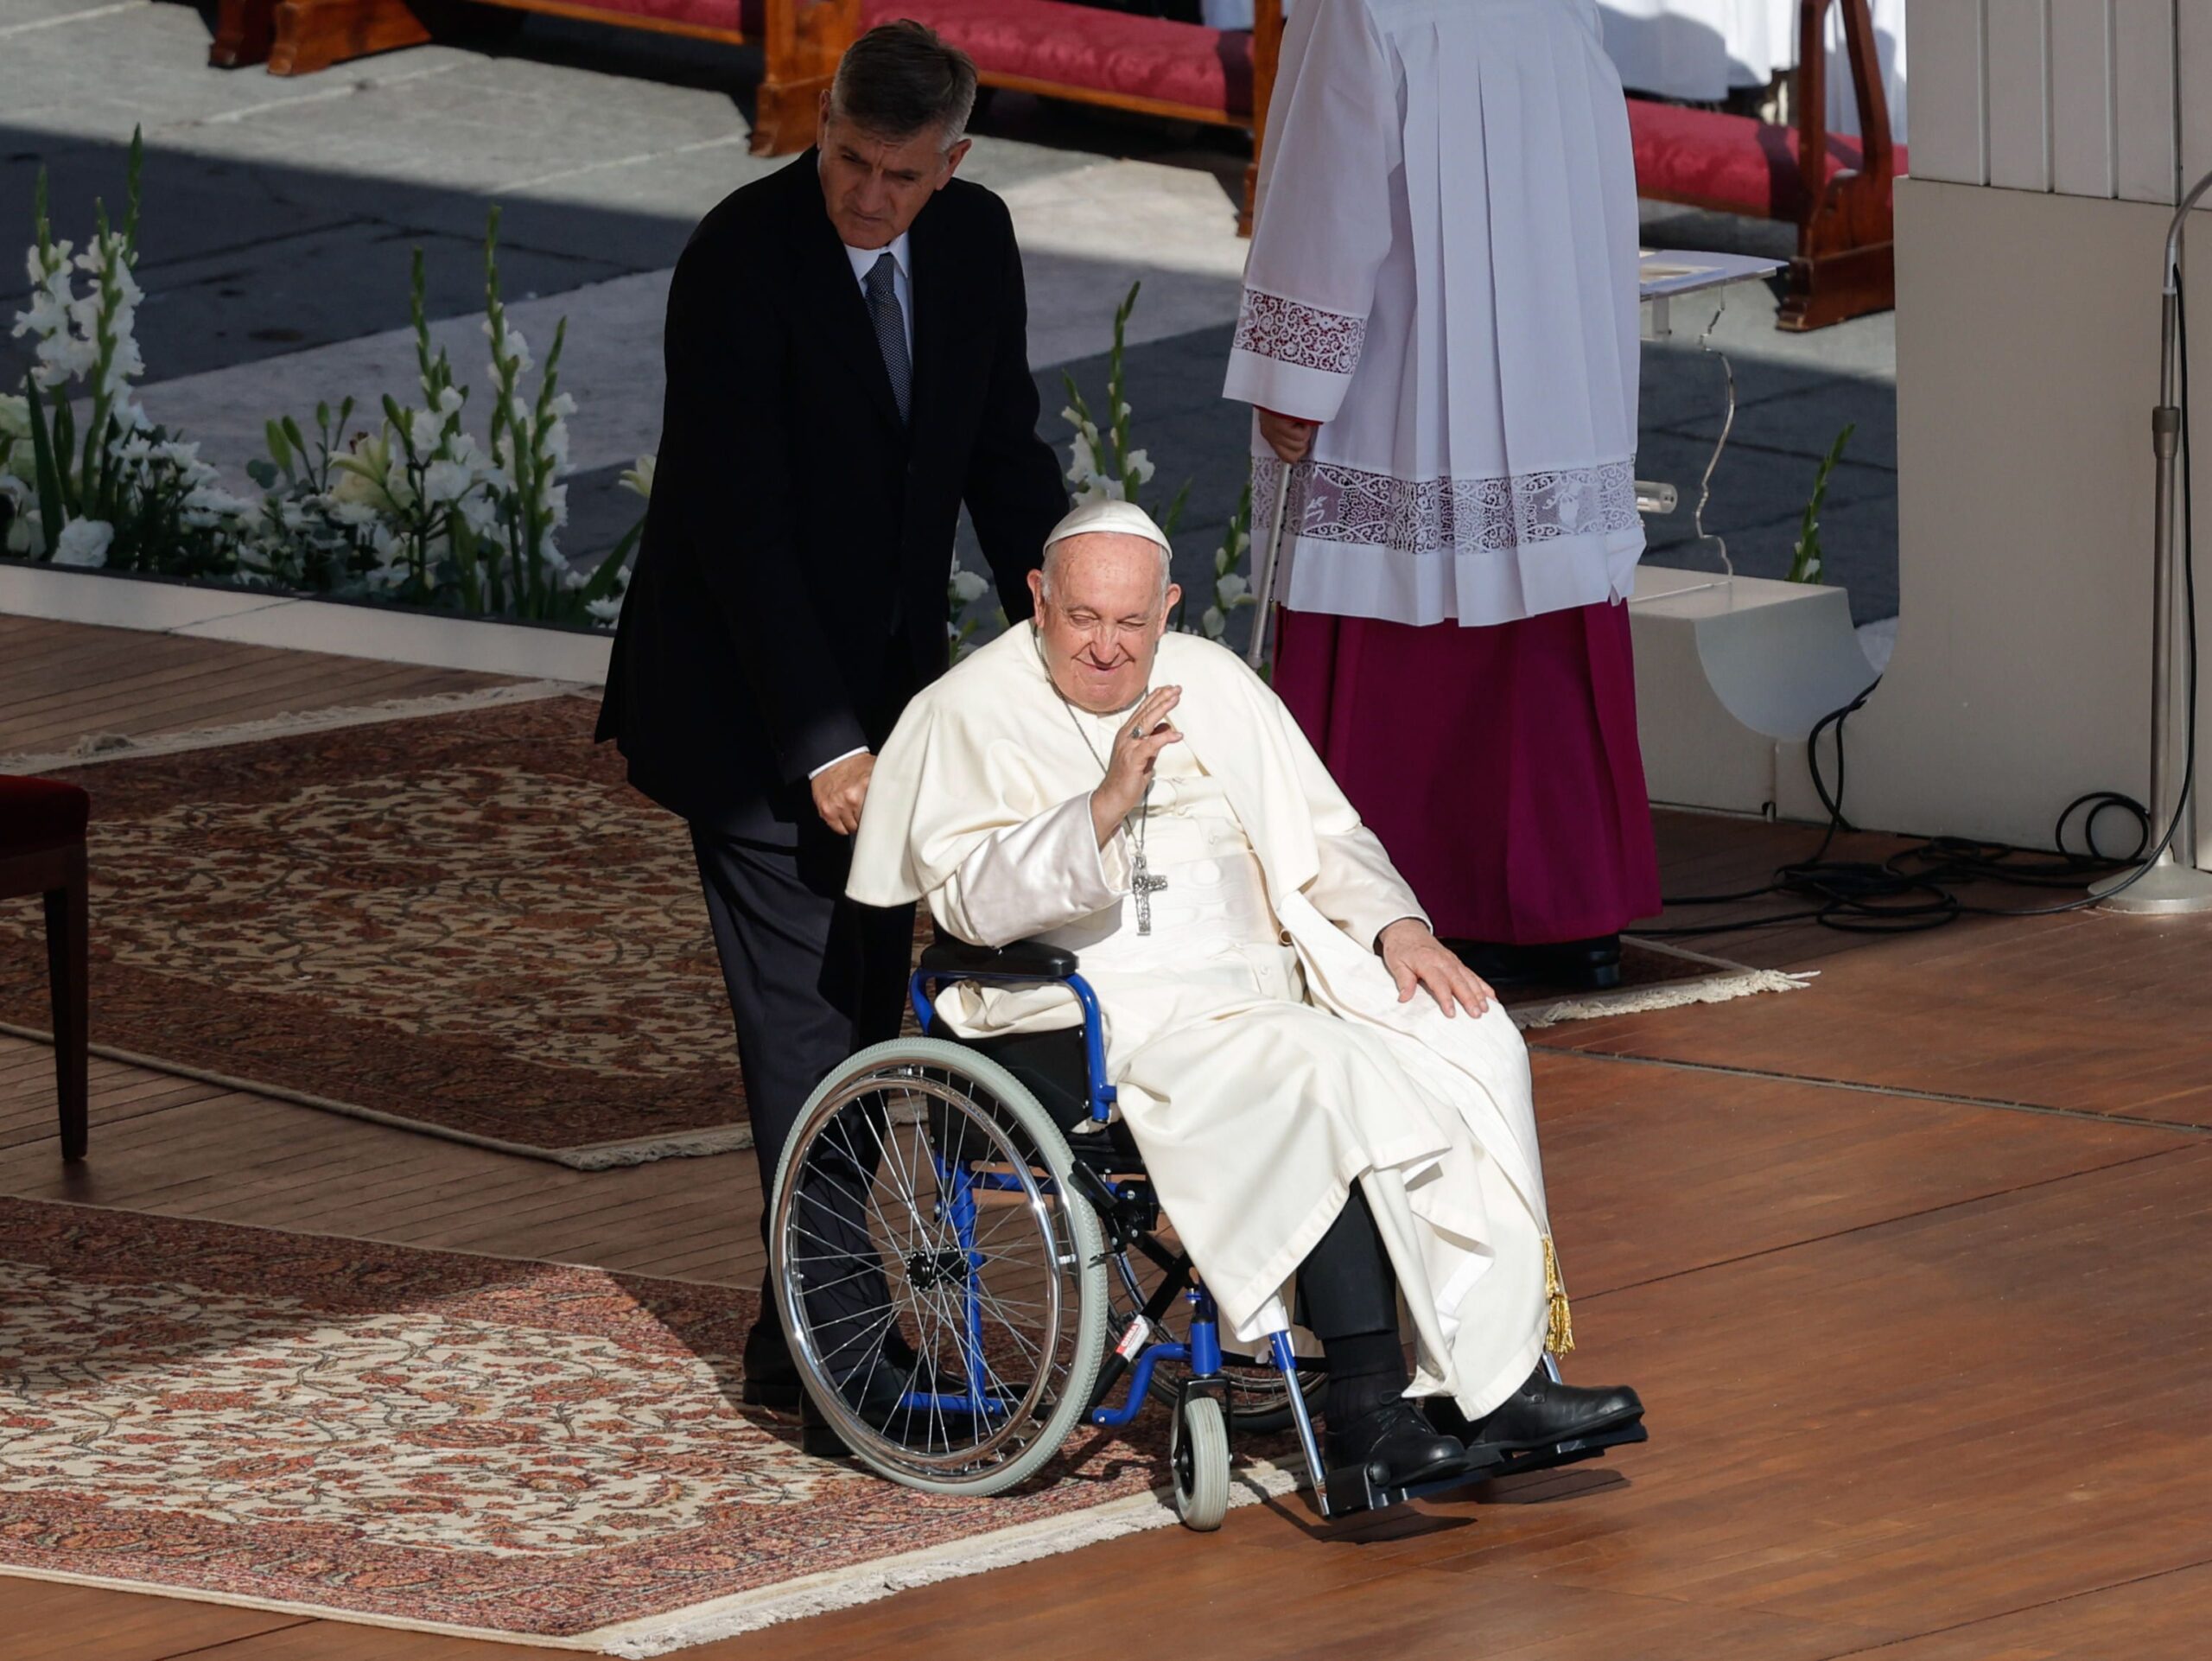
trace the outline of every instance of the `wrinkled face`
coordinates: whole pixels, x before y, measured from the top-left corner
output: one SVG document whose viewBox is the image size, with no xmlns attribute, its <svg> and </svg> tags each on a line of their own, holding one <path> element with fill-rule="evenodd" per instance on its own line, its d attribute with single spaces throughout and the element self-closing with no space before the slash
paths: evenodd
<svg viewBox="0 0 2212 1661">
<path fill-rule="evenodd" d="M 1115 713 L 1136 703 L 1149 684 L 1155 653 L 1181 590 L 1171 583 L 1162 595 L 1160 581 L 1161 550 L 1147 538 L 1120 533 L 1091 533 L 1069 538 L 1058 546 L 1049 596 L 1040 571 L 1029 575 L 1045 663 L 1054 685 L 1076 707 L 1095 714 Z"/>
<path fill-rule="evenodd" d="M 849 247 L 882 249 L 908 230 L 932 194 L 950 181 L 970 143 L 964 138 L 948 148 L 942 143 L 943 130 L 936 126 L 894 142 L 832 113 L 830 93 L 823 93 L 817 132 L 818 170 L 828 213 L 842 240 Z"/>
</svg>

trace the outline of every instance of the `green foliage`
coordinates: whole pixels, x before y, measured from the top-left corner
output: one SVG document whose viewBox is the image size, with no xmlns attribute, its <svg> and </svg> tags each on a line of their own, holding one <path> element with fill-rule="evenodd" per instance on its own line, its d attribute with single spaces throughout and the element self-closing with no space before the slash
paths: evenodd
<svg viewBox="0 0 2212 1661">
<path fill-rule="evenodd" d="M 1819 467 L 1812 491 L 1805 508 L 1787 578 L 1789 582 L 1813 584 L 1823 581 L 1824 562 L 1821 544 L 1819 515 L 1832 474 L 1855 430 L 1855 423 L 1848 423 L 1840 430 Z"/>
</svg>

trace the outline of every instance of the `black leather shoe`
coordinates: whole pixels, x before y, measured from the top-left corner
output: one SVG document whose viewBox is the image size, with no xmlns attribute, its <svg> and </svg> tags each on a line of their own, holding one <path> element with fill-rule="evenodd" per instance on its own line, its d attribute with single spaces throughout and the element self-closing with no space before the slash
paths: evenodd
<svg viewBox="0 0 2212 1661">
<path fill-rule="evenodd" d="M 1618 988 L 1622 981 L 1620 936 L 1617 932 L 1604 936 L 1553 944 L 1530 949 L 1538 960 L 1543 978 L 1586 990 L 1601 990 Z"/>
<path fill-rule="evenodd" d="M 1538 949 L 1503 943 L 1451 939 L 1442 941 L 1474 973 L 1495 987 L 1508 986 L 1541 978 L 1542 968 L 1533 955 Z"/>
<path fill-rule="evenodd" d="M 1553 1382 L 1541 1365 L 1527 1382 L 1491 1414 L 1470 1424 L 1447 1399 L 1432 1411 L 1438 1423 L 1456 1431 L 1471 1451 L 1493 1450 L 1506 1454 L 1548 1449 L 1565 1441 L 1600 1434 L 1641 1421 L 1644 1409 L 1636 1391 L 1626 1386 L 1583 1387 Z"/>
<path fill-rule="evenodd" d="M 1400 1397 L 1338 1427 L 1328 1428 L 1326 1457 L 1331 1469 L 1363 1468 L 1374 1488 L 1402 1487 L 1460 1474 L 1470 1468 L 1467 1450 L 1458 1438 L 1438 1431 L 1413 1403 Z"/>
</svg>

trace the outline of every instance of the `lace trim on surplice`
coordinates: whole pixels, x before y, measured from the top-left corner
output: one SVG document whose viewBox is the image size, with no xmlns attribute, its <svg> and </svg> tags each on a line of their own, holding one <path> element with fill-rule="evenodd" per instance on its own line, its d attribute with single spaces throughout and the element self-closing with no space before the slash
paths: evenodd
<svg viewBox="0 0 2212 1661">
<path fill-rule="evenodd" d="M 1504 477 L 1411 480 L 1324 461 L 1296 468 L 1286 522 L 1306 541 L 1378 546 L 1410 553 L 1499 553 L 1564 538 L 1628 531 L 1640 525 L 1635 502 L 1632 459 L 1580 468 L 1536 472 Z M 1264 534 L 1283 469 L 1269 457 L 1255 471 L 1255 534 Z"/>
<path fill-rule="evenodd" d="M 1234 347 L 1287 365 L 1338 375 L 1350 375 L 1358 361 L 1367 327 L 1364 318 L 1310 306 L 1249 287 L 1244 291 Z"/>
</svg>

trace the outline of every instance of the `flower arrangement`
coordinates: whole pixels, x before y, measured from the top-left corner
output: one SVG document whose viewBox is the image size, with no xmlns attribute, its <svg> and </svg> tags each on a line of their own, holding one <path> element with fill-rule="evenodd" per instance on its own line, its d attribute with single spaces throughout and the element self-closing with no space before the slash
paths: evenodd
<svg viewBox="0 0 2212 1661">
<path fill-rule="evenodd" d="M 289 414 L 266 423 L 267 457 L 247 467 L 261 493 L 258 504 L 227 493 L 196 449 L 151 422 L 133 393 L 144 363 L 133 332 L 143 139 L 134 133 L 127 172 L 128 209 L 119 228 L 96 201 L 96 237 L 82 252 L 52 234 L 43 170 L 35 187 L 30 305 L 15 316 L 13 334 L 34 340 L 35 358 L 21 395 L 0 395 L 0 551 L 58 564 L 153 572 L 344 597 L 367 597 L 474 614 L 606 627 L 619 614 L 642 520 L 586 576 L 561 554 L 572 398 L 558 389 L 563 321 L 530 390 L 533 357 L 500 297 L 497 207 L 491 211 L 485 245 L 486 334 L 493 386 L 485 442 L 463 424 L 470 394 L 429 335 L 422 251 L 410 269 L 421 407 L 385 396 L 378 431 L 348 434 L 355 404 L 317 404 L 312 436 Z M 641 496 L 650 494 L 653 458 L 644 456 L 622 482 Z M 80 430 L 74 410 L 90 399 Z"/>
<path fill-rule="evenodd" d="M 133 383 L 145 367 L 133 330 L 141 290 L 135 278 L 143 152 L 143 137 L 134 130 L 126 173 L 126 210 L 120 226 L 111 224 L 104 202 L 95 200 L 95 235 L 83 250 L 54 236 L 43 168 L 34 189 L 34 240 L 25 260 L 32 292 L 28 308 L 15 315 L 11 334 L 34 341 L 35 360 L 20 395 L 0 396 L 0 549 L 63 565 L 218 575 L 232 570 L 246 503 L 224 491 L 196 449 L 154 423 L 135 400 Z M 79 428 L 72 388 L 89 389 L 89 407 Z"/>
</svg>

